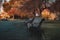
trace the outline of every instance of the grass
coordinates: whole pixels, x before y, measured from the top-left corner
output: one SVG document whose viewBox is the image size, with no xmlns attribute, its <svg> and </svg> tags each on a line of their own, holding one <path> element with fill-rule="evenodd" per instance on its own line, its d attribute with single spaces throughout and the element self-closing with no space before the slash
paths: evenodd
<svg viewBox="0 0 60 40">
<path fill-rule="evenodd" d="M 27 31 L 27 29 L 26 25 L 22 22 L 18 20 L 14 20 L 16 21 L 0 21 L 0 36 L 3 40 L 3 37 L 5 39 L 9 38 L 10 39 L 14 39 L 18 40 L 17 39 L 21 40 L 24 39 L 22 40 L 26 39 L 29 33 L 25 31 Z M 60 40 L 60 23 L 56 22 L 57 23 L 50 23 L 46 22 L 48 23 L 42 23 L 42 25 L 41 26 L 44 31 L 46 38 L 49 38 L 45 40 Z"/>
<path fill-rule="evenodd" d="M 45 40 L 60 40 L 60 23 L 56 22 L 57 23 L 43 23 L 42 25 L 42 29 L 44 29 L 45 34 L 46 38 L 49 38 Z"/>
</svg>

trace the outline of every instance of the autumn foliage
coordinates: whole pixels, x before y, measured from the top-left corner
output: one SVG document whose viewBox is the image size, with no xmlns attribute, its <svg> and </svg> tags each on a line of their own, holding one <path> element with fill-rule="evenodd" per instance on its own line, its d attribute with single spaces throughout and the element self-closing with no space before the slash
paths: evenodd
<svg viewBox="0 0 60 40">
<path fill-rule="evenodd" d="M 28 1 L 30 0 L 11 0 L 7 3 L 6 1 L 3 5 L 4 11 L 6 12 L 11 16 L 16 15 L 21 17 L 21 18 L 26 17 L 30 18 L 28 17 L 33 17 L 33 12 L 30 12 L 33 10 L 29 11 L 29 9 L 27 7 L 23 7 L 26 6 L 24 4 Z M 27 10 L 25 9 L 27 8 Z"/>
</svg>

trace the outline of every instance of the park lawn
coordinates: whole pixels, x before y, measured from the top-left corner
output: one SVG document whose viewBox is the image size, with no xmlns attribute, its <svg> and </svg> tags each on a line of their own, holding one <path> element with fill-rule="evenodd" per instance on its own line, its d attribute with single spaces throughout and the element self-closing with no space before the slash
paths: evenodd
<svg viewBox="0 0 60 40">
<path fill-rule="evenodd" d="M 0 21 L 0 36 L 3 40 L 3 38 L 7 40 L 7 38 L 12 39 L 10 40 L 14 39 L 19 40 L 17 39 L 22 40 L 27 39 L 27 38 L 29 34 L 27 31 L 27 26 L 25 25 L 26 24 L 20 21 L 14 20 L 16 21 Z M 45 40 L 60 40 L 60 23 L 56 22 L 58 23 L 42 23 L 42 25 L 41 26 L 44 31 L 45 35 L 45 38 L 48 38 Z M 27 37 L 26 38 L 26 36 L 27 36 Z"/>
<path fill-rule="evenodd" d="M 47 39 L 45 40 L 60 40 L 60 23 L 43 23 L 42 25 L 42 29 L 44 29 L 44 32 Z"/>
</svg>

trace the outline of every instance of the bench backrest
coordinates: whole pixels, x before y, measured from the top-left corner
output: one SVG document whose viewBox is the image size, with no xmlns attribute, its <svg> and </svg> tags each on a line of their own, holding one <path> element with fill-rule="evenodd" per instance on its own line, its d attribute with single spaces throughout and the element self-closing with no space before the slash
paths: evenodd
<svg viewBox="0 0 60 40">
<path fill-rule="evenodd" d="M 43 19 L 39 17 L 35 17 L 32 23 L 33 25 L 33 27 L 38 27 L 40 23 L 42 20 Z"/>
</svg>

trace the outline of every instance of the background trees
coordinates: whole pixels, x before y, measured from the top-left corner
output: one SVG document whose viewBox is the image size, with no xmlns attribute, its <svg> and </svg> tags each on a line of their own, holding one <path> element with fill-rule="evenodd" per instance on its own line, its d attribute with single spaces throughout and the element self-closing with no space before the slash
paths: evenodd
<svg viewBox="0 0 60 40">
<path fill-rule="evenodd" d="M 55 2 L 51 3 L 48 2 L 51 0 L 10 0 L 9 2 L 5 2 L 3 5 L 4 9 L 4 11 L 8 12 L 10 15 L 16 15 L 22 17 L 33 17 L 35 15 L 33 14 L 34 10 L 39 12 L 40 14 L 41 12 L 41 10 L 42 12 L 44 8 L 46 8 L 50 9 L 52 12 L 57 11 L 55 12 L 59 11 L 60 13 L 60 8 L 59 3 L 60 5 L 60 0 L 56 0 Z M 36 10 L 36 9 L 37 9 L 38 10 Z"/>
</svg>

